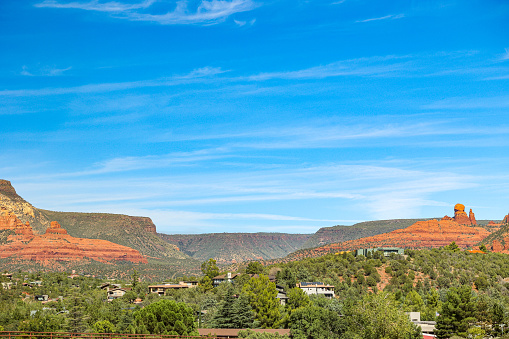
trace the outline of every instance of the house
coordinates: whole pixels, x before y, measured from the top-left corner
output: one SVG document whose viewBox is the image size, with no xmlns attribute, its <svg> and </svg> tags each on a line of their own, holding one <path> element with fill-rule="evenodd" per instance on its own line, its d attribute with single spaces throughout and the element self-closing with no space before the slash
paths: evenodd
<svg viewBox="0 0 509 339">
<path fill-rule="evenodd" d="M 115 288 L 107 291 L 107 297 L 108 301 L 112 301 L 112 300 L 120 298 L 124 296 L 128 289 L 119 288 Z"/>
<path fill-rule="evenodd" d="M 233 274 L 229 272 L 227 274 L 219 275 L 213 278 L 213 286 L 215 287 L 219 286 L 222 282 L 234 282 L 235 279 L 244 274 L 240 273 L 237 273 Z M 274 282 L 276 281 L 276 277 L 272 275 L 268 275 L 269 281 Z M 260 274 L 246 274 L 251 278 L 258 278 Z"/>
<path fill-rule="evenodd" d="M 241 275 L 237 273 L 233 274 L 230 272 L 226 273 L 228 274 L 219 275 L 214 277 L 213 280 L 213 286 L 216 287 L 220 285 L 221 283 L 226 282 L 230 282 L 238 276 Z"/>
<path fill-rule="evenodd" d="M 278 291 L 277 296 L 276 296 L 280 303 L 280 305 L 286 305 L 288 299 L 287 295 L 282 286 L 276 285 L 277 293 Z"/>
<path fill-rule="evenodd" d="M 14 283 L 12 282 L 3 282 L 1 283 L 4 290 L 5 289 L 11 289 L 11 288 Z"/>
<path fill-rule="evenodd" d="M 149 290 L 149 293 L 156 293 L 160 295 L 165 295 L 166 290 L 182 289 L 186 288 L 190 288 L 191 286 L 184 282 L 180 282 L 177 284 L 172 284 L 152 285 L 148 286 Z"/>
<path fill-rule="evenodd" d="M 382 252 L 385 257 L 389 257 L 392 253 L 402 255 L 404 255 L 404 249 L 396 247 L 381 247 L 379 248 L 378 248 L 359 249 L 355 251 L 355 256 L 361 255 L 365 256 L 369 253 L 373 254 L 375 252 Z"/>
<path fill-rule="evenodd" d="M 108 283 L 103 283 L 103 284 L 99 286 L 99 288 L 104 290 L 109 291 L 111 289 L 121 288 L 121 285 L 119 284 L 115 284 L 107 282 Z"/>
<path fill-rule="evenodd" d="M 298 287 L 303 290 L 306 294 L 311 295 L 322 295 L 328 298 L 332 298 L 335 297 L 334 288 L 334 286 L 330 285 L 325 285 L 324 283 L 318 282 L 302 282 L 297 284 L 297 288 Z"/>
<path fill-rule="evenodd" d="M 411 321 L 412 322 L 418 326 L 420 326 L 424 338 L 434 338 L 433 334 L 435 329 L 436 322 L 434 321 L 421 321 L 420 312 L 407 312 Z"/>
<path fill-rule="evenodd" d="M 34 298 L 34 300 L 39 301 L 48 301 L 49 296 L 47 295 L 35 295 Z"/>
</svg>

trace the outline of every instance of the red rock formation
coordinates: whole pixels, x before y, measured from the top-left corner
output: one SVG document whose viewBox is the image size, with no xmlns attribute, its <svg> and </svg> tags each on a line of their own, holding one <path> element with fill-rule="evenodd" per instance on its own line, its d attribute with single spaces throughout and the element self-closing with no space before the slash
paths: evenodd
<svg viewBox="0 0 509 339">
<path fill-rule="evenodd" d="M 454 216 L 454 221 L 461 225 L 471 225 L 472 223 L 470 219 L 467 215 L 465 211 L 465 206 L 462 204 L 456 204 L 454 208 L 455 215 Z"/>
<path fill-rule="evenodd" d="M 502 222 L 504 224 L 505 224 L 509 223 L 509 214 L 507 215 L 506 215 Z"/>
<path fill-rule="evenodd" d="M 440 220 L 445 221 L 443 220 L 453 221 L 454 219 L 446 215 Z"/>
<path fill-rule="evenodd" d="M 477 221 L 476 220 L 475 215 L 472 211 L 472 209 L 470 209 L 469 216 L 470 221 L 472 225 L 477 225 Z"/>
<path fill-rule="evenodd" d="M 474 246 L 491 233 L 482 228 L 465 226 L 449 220 L 439 220 L 441 221 L 436 220 L 420 221 L 405 229 L 400 230 L 396 230 L 392 232 L 375 236 L 346 242 L 339 244 L 341 249 L 346 250 L 375 247 L 389 246 L 411 248 L 420 248 L 441 247 L 449 244 L 454 241 L 460 247 L 464 248 Z"/>
<path fill-rule="evenodd" d="M 67 231 L 60 226 L 57 222 L 53 222 L 44 235 L 34 235 L 30 226 L 28 223 L 24 224 L 14 216 L 14 221 L 12 221 L 12 215 L 0 217 L 0 222 L 7 220 L 10 226 L 14 222 L 16 235 L 8 237 L 12 242 L 0 246 L 0 258 L 4 258 L 13 256 L 24 259 L 44 262 L 53 261 L 75 261 L 91 259 L 101 262 L 110 262 L 119 260 L 123 260 L 138 263 L 147 263 L 147 260 L 137 251 L 131 248 L 113 243 L 109 241 L 96 239 L 75 238 L 67 234 Z"/>
</svg>

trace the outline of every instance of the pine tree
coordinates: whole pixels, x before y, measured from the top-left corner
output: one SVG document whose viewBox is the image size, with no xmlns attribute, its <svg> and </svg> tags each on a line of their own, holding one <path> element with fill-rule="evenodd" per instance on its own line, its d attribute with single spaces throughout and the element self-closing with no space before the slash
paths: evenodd
<svg viewBox="0 0 509 339">
<path fill-rule="evenodd" d="M 233 318 L 234 328 L 243 328 L 241 329 L 251 328 L 255 327 L 255 320 L 254 313 L 252 309 L 246 296 L 242 295 L 234 302 L 233 313 Z"/>
<path fill-rule="evenodd" d="M 214 323 L 217 328 L 236 328 L 233 321 L 234 315 L 234 308 L 235 298 L 233 294 L 233 289 L 230 284 L 227 290 L 224 299 L 220 305 L 219 309 L 215 316 L 213 320 Z"/>
<path fill-rule="evenodd" d="M 439 339 L 448 338 L 455 334 L 466 337 L 469 324 L 476 320 L 474 316 L 476 303 L 470 286 L 462 286 L 458 288 L 452 286 L 447 293 L 447 300 L 443 303 L 441 313 L 437 319 L 436 329 L 435 333 Z"/>
<path fill-rule="evenodd" d="M 243 291 L 249 300 L 250 305 L 256 313 L 256 317 L 262 328 L 273 328 L 277 326 L 280 320 L 279 303 L 277 299 L 277 291 L 274 283 L 270 282 L 269 278 L 264 275 L 260 275 L 259 278 L 251 278 L 244 286 Z"/>
</svg>

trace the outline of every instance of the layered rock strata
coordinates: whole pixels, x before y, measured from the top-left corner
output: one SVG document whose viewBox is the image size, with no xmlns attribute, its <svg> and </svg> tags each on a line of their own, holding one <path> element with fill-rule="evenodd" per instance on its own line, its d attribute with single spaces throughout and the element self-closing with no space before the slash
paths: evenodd
<svg viewBox="0 0 509 339">
<path fill-rule="evenodd" d="M 14 257 L 23 259 L 43 262 L 54 261 L 77 261 L 91 259 L 101 262 L 126 261 L 130 261 L 136 263 L 147 263 L 147 260 L 137 251 L 131 248 L 113 243 L 109 241 L 96 239 L 75 238 L 71 236 L 56 222 L 52 222 L 50 226 L 43 235 L 34 235 L 28 222 L 24 224 L 17 218 L 11 214 L 5 214 L 0 217 L 0 224 L 5 224 L 6 222 L 10 225 L 14 224 L 15 235 L 9 236 L 9 243 L 0 246 L 0 258 Z"/>
</svg>

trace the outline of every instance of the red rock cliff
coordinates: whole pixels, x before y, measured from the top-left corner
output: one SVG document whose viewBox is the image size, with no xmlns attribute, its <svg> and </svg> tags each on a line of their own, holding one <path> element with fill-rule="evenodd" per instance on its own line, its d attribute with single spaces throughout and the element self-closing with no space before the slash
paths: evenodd
<svg viewBox="0 0 509 339">
<path fill-rule="evenodd" d="M 57 222 L 53 222 L 44 235 L 34 235 L 29 224 L 24 224 L 15 217 L 16 231 L 16 235 L 8 237 L 12 242 L 0 246 L 0 258 L 4 258 L 13 256 L 24 259 L 44 262 L 51 261 L 76 261 L 88 259 L 92 259 L 101 262 L 110 262 L 120 260 L 130 261 L 136 263 L 147 263 L 146 259 L 137 251 L 131 248 L 113 243 L 105 240 L 78 238 L 68 235 L 66 230 L 62 228 Z M 12 223 L 12 215 L 8 217 L 0 217 L 0 222 L 6 218 Z"/>
</svg>

